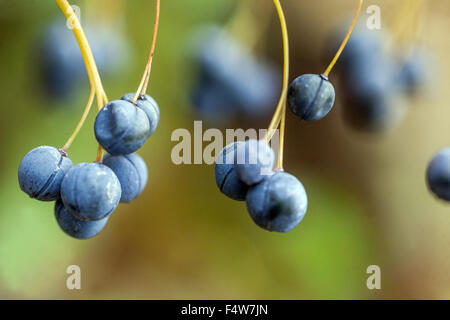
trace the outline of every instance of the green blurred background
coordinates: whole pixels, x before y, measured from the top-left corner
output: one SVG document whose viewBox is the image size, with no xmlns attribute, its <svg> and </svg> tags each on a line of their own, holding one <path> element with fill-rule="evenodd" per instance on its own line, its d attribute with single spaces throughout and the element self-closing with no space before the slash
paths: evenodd
<svg viewBox="0 0 450 320">
<path fill-rule="evenodd" d="M 149 183 L 143 194 L 133 203 L 120 205 L 103 232 L 91 240 L 81 241 L 69 238 L 58 227 L 53 214 L 53 204 L 32 200 L 19 190 L 17 172 L 21 157 L 38 145 L 62 146 L 80 117 L 90 91 L 87 79 L 67 99 L 52 101 L 40 92 L 34 44 L 40 31 L 62 15 L 54 1 L 28 0 L 0 0 L 0 56 L 2 111 L 0 122 L 0 298 L 75 299 L 273 299 L 450 298 L 450 207 L 435 199 L 427 190 L 424 178 L 426 166 L 433 153 L 450 143 L 450 112 L 448 83 L 450 38 L 444 35 L 449 29 L 450 2 L 443 0 L 430 1 L 421 38 L 436 56 L 437 73 L 432 96 L 421 96 L 410 102 L 410 112 L 397 128 L 382 135 L 360 134 L 346 128 L 341 119 L 339 98 L 328 118 L 313 124 L 301 123 L 289 113 L 287 123 L 285 169 L 303 181 L 309 197 L 308 213 L 300 225 L 288 234 L 269 233 L 259 228 L 251 221 L 244 204 L 228 200 L 215 186 L 212 165 L 173 165 L 169 154 L 175 143 L 170 140 L 172 130 L 179 128 L 192 129 L 195 118 L 186 96 L 190 82 L 186 54 L 190 32 L 205 24 L 227 24 L 241 0 L 162 0 L 160 30 L 149 89 L 161 108 L 161 120 L 158 129 L 140 152 L 149 166 Z M 302 73 L 318 73 L 327 66 L 322 57 L 331 32 L 355 12 L 357 0 L 328 1 L 282 0 L 287 17 L 291 43 L 291 79 Z M 145 64 L 153 30 L 154 1 L 89 0 L 70 2 L 80 6 L 82 25 L 89 19 L 99 19 L 121 27 L 132 47 L 132 56 L 125 70 L 116 75 L 103 77 L 104 88 L 111 100 L 136 89 Z M 279 25 L 271 0 L 254 0 L 256 6 L 267 6 L 268 27 L 256 49 L 256 55 L 270 58 L 281 67 L 282 51 Z M 93 129 L 94 111 L 69 152 L 75 163 L 95 160 L 96 146 Z M 365 1 L 363 11 L 370 4 L 381 5 L 383 28 L 394 27 L 402 8 L 415 0 L 387 1 Z M 68 290 L 66 268 L 73 264 L 81 266 L 82 290 Z M 366 268 L 373 264 L 381 266 L 381 290 L 368 291 Z M 267 127 L 268 119 L 255 125 L 259 128 Z M 246 127 L 247 123 L 235 123 L 235 127 Z"/>
</svg>

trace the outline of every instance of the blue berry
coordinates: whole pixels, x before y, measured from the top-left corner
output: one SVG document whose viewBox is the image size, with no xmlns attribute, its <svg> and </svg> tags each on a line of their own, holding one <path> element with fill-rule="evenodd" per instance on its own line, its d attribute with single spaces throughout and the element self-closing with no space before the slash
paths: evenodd
<svg viewBox="0 0 450 320">
<path fill-rule="evenodd" d="M 194 87 L 193 102 L 198 112 L 213 120 L 222 120 L 226 118 L 245 115 L 253 118 L 270 110 L 277 99 L 279 87 L 279 75 L 274 67 L 266 61 L 257 59 L 246 47 L 226 32 L 223 28 L 215 27 L 208 27 L 199 32 L 193 42 L 195 49 L 193 60 L 198 72 L 198 80 Z"/>
<path fill-rule="evenodd" d="M 143 190 L 147 182 L 148 174 L 147 167 L 143 159 L 138 154 L 128 154 L 130 155 L 118 156 L 104 155 L 103 163 L 111 169 L 116 175 L 120 182 L 122 192 L 120 202 L 130 202 L 136 198 Z"/>
<path fill-rule="evenodd" d="M 430 190 L 439 198 L 446 201 L 450 201 L 450 147 L 445 148 L 435 155 L 428 166 L 426 177 L 427 177 L 427 182 Z"/>
<path fill-rule="evenodd" d="M 344 96 L 343 113 L 347 121 L 353 128 L 366 131 L 378 131 L 385 130 L 391 127 L 399 121 L 403 117 L 405 110 L 401 93 L 401 83 L 395 78 L 399 68 L 396 63 L 387 56 L 370 54 L 365 57 L 361 57 L 347 68 L 342 74 Z"/>
<path fill-rule="evenodd" d="M 246 202 L 249 213 L 252 218 L 257 225 L 269 231 L 284 232 L 288 232 L 300 223 L 307 211 L 307 196 L 304 187 L 298 179 L 287 173 L 279 171 L 259 184 L 253 186 L 249 189 Z"/>
<path fill-rule="evenodd" d="M 273 173 L 272 169 L 275 161 L 275 155 L 269 144 L 263 140 L 247 140 L 244 144 L 240 144 L 237 149 L 236 158 L 234 165 L 234 169 L 239 179 L 249 185 L 257 184 L 269 176 Z"/>
<path fill-rule="evenodd" d="M 55 212 L 55 217 L 60 227 L 65 233 L 74 238 L 79 239 L 88 239 L 93 237 L 103 230 L 110 216 L 108 216 L 100 220 L 94 221 L 87 221 L 81 220 L 68 211 L 61 200 L 59 200 L 55 203 L 54 214 Z"/>
<path fill-rule="evenodd" d="M 129 154 L 138 150 L 145 142 L 149 134 L 150 127 L 148 119 L 144 111 L 125 100 L 115 100 L 104 106 L 96 116 L 94 127 L 97 140 L 104 149 L 110 154 L 115 155 Z"/>
<path fill-rule="evenodd" d="M 160 117 L 160 113 L 157 102 L 149 95 L 145 95 L 143 96 L 139 96 L 136 102 L 136 105 L 145 112 L 148 118 L 150 126 L 148 137 L 155 131 L 158 125 Z M 134 97 L 134 93 L 128 93 L 120 98 L 127 101 L 132 102 Z"/>
<path fill-rule="evenodd" d="M 304 74 L 293 81 L 289 86 L 287 102 L 292 112 L 301 119 L 310 122 L 319 120 L 326 116 L 333 107 L 335 99 L 335 91 L 333 86 L 324 75 L 308 74 Z"/>
<path fill-rule="evenodd" d="M 44 201 L 54 201 L 60 197 L 60 188 L 65 174 L 73 165 L 71 160 L 54 147 L 46 146 L 41 146 L 32 150 L 24 157 L 19 166 L 18 177 L 20 188 L 31 197 Z"/>
<path fill-rule="evenodd" d="M 239 201 L 244 201 L 248 190 L 248 186 L 243 182 L 239 179 L 234 169 L 234 165 L 235 153 L 239 145 L 243 144 L 243 142 L 236 142 L 226 146 L 219 154 L 216 161 L 215 168 L 215 181 L 221 192 L 230 198 Z"/>
<path fill-rule="evenodd" d="M 84 220 L 99 220 L 104 218 L 110 214 L 117 206 L 121 197 L 121 188 L 119 180 L 112 170 L 103 164 L 95 163 L 82 163 L 73 167 L 66 175 L 61 186 L 61 197 L 64 204 L 67 209 L 78 218 Z"/>
</svg>

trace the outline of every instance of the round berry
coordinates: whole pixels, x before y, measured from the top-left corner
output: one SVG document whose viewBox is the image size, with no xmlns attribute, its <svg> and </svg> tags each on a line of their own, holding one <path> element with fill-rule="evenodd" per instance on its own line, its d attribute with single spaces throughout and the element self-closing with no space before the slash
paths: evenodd
<svg viewBox="0 0 450 320">
<path fill-rule="evenodd" d="M 244 201 L 248 190 L 248 186 L 243 182 L 239 179 L 234 169 L 234 165 L 235 153 L 238 146 L 245 142 L 236 142 L 228 145 L 220 152 L 217 158 L 215 166 L 215 181 L 221 192 L 230 198 L 234 200 L 240 201 Z"/>
<path fill-rule="evenodd" d="M 64 205 L 61 200 L 57 200 L 54 210 L 56 219 L 60 227 L 65 233 L 74 238 L 79 239 L 88 239 L 93 237 L 103 230 L 110 216 L 108 216 L 100 220 L 94 221 L 87 221 L 81 220 L 68 211 Z"/>
<path fill-rule="evenodd" d="M 289 86 L 287 102 L 291 110 L 295 115 L 304 120 L 310 122 L 319 120 L 326 116 L 333 107 L 335 100 L 335 91 L 333 86 L 329 81 L 327 77 L 323 75 L 309 74 L 305 74 L 295 79 Z"/>
<path fill-rule="evenodd" d="M 450 201 L 450 147 L 445 148 L 435 155 L 428 166 L 427 172 L 426 176 L 428 185 L 430 190 L 439 198 L 446 201 Z"/>
<path fill-rule="evenodd" d="M 249 213 L 252 218 L 257 225 L 269 231 L 284 232 L 288 232 L 300 223 L 306 213 L 307 207 L 307 196 L 304 187 L 298 179 L 287 173 L 279 171 L 259 184 L 253 186 L 249 189 L 246 202 Z"/>
<path fill-rule="evenodd" d="M 44 201 L 54 201 L 60 197 L 60 188 L 65 174 L 73 165 L 72 161 L 58 150 L 56 148 L 48 146 L 41 146 L 32 150 L 24 157 L 19 166 L 18 177 L 20 188 L 31 197 Z"/>
<path fill-rule="evenodd" d="M 235 162 L 234 165 L 234 169 L 239 179 L 249 185 L 257 184 L 269 176 L 273 173 L 272 169 L 274 164 L 275 158 L 274 152 L 268 143 L 263 140 L 247 140 L 244 144 L 240 144 L 237 149 Z"/>
<path fill-rule="evenodd" d="M 148 172 L 147 167 L 143 159 L 138 154 L 128 154 L 130 155 L 118 156 L 104 155 L 103 163 L 111 169 L 116 175 L 120 183 L 122 191 L 120 201 L 128 203 L 138 197 L 145 187 L 148 177 Z"/>
<path fill-rule="evenodd" d="M 104 106 L 99 112 L 96 117 L 94 126 L 96 139 L 104 149 L 110 154 L 115 155 L 129 154 L 134 152 L 140 148 L 145 142 L 149 134 L 150 127 L 148 119 L 144 111 L 125 100 L 115 100 Z"/>
<path fill-rule="evenodd" d="M 160 113 L 157 102 L 149 95 L 140 95 L 136 101 L 136 105 L 145 112 L 148 118 L 150 127 L 148 137 L 155 131 L 158 125 L 160 117 Z M 127 101 L 132 102 L 134 97 L 134 93 L 128 93 L 120 98 Z"/>
<path fill-rule="evenodd" d="M 99 220 L 104 218 L 110 214 L 117 206 L 121 197 L 121 187 L 118 179 L 112 170 L 103 164 L 95 163 L 82 163 L 73 167 L 66 175 L 61 186 L 61 197 L 64 204 L 69 211 L 80 219 L 85 220 Z"/>
</svg>

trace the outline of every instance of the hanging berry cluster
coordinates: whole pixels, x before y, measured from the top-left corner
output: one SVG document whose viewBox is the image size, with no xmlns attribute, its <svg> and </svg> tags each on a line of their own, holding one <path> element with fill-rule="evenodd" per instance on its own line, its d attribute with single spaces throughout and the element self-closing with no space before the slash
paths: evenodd
<svg viewBox="0 0 450 320">
<path fill-rule="evenodd" d="M 292 113 L 302 120 L 310 122 L 319 120 L 326 116 L 333 107 L 335 99 L 335 90 L 328 77 L 342 52 L 354 28 L 362 6 L 362 0 L 360 0 L 353 22 L 345 38 L 333 59 L 323 74 L 307 74 L 299 76 L 288 86 L 289 78 L 289 47 L 287 27 L 285 17 L 279 0 L 273 0 L 280 20 L 282 32 L 284 53 L 283 83 L 281 96 L 269 126 L 265 140 L 251 140 L 236 142 L 228 145 L 219 153 L 215 167 L 215 181 L 221 192 L 233 200 L 246 201 L 247 208 L 251 217 L 257 225 L 269 231 L 282 232 L 288 232 L 298 225 L 306 214 L 307 208 L 307 195 L 304 187 L 298 179 L 283 170 L 283 159 L 286 107 L 288 106 Z M 275 155 L 269 143 L 279 127 L 279 139 L 278 162 L 275 170 Z"/>
<path fill-rule="evenodd" d="M 148 172 L 144 160 L 135 153 L 155 131 L 160 117 L 159 109 L 155 100 L 146 93 L 149 81 L 159 22 L 160 0 L 156 0 L 156 12 L 154 33 L 149 56 L 142 78 L 136 93 L 125 94 L 121 99 L 109 102 L 103 87 L 91 49 L 78 19 L 67 0 L 55 0 L 67 19 L 74 22 L 73 31 L 83 56 L 89 78 L 91 89 L 87 104 L 80 120 L 73 133 L 63 147 L 59 149 L 48 146 L 40 146 L 30 151 L 23 159 L 19 167 L 18 179 L 21 189 L 31 197 L 43 201 L 55 201 L 55 217 L 62 230 L 74 238 L 85 239 L 93 237 L 104 228 L 111 214 L 121 202 L 131 202 L 142 192 L 147 182 Z M 81 163 L 74 166 L 68 155 L 69 148 L 82 127 L 91 108 L 95 97 L 97 101 L 98 111 L 94 126 L 95 136 L 99 144 L 96 161 L 92 163 Z M 104 158 L 103 156 L 105 149 L 108 153 Z"/>
</svg>

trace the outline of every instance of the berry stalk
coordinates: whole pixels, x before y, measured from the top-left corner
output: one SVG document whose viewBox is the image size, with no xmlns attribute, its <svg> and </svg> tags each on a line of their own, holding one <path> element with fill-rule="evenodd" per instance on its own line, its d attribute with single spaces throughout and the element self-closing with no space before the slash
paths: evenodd
<svg viewBox="0 0 450 320">
<path fill-rule="evenodd" d="M 363 0 L 359 0 L 359 4 L 357 9 L 353 20 L 349 30 L 348 31 L 346 36 L 341 44 L 341 45 L 333 59 L 323 74 L 328 78 L 329 74 L 335 65 L 346 45 L 355 26 L 362 6 Z"/>
<path fill-rule="evenodd" d="M 67 0 L 55 0 L 68 21 L 72 22 L 72 29 L 81 51 L 91 85 L 91 94 L 88 100 L 88 103 L 82 116 L 78 124 L 73 133 L 63 148 L 66 152 L 77 135 L 84 123 L 91 108 L 93 97 L 93 93 L 94 91 L 97 99 L 98 110 L 100 110 L 104 104 L 108 103 L 108 99 L 104 90 L 98 70 L 90 47 L 82 27 L 78 18 Z M 103 152 L 99 144 L 99 150 L 97 154 L 97 161 L 101 163 Z"/>
<path fill-rule="evenodd" d="M 276 9 L 279 17 L 282 32 L 283 46 L 284 63 L 283 70 L 283 82 L 281 95 L 272 119 L 269 125 L 267 133 L 264 139 L 268 142 L 270 141 L 275 133 L 279 125 L 280 127 L 280 143 L 278 155 L 278 168 L 281 169 L 283 160 L 284 138 L 285 121 L 286 105 L 286 101 L 288 88 L 289 76 L 289 43 L 286 19 L 280 2 L 279 0 L 273 0 Z"/>
<path fill-rule="evenodd" d="M 156 42 L 159 24 L 160 10 L 160 0 L 156 0 L 156 8 L 155 21 L 154 30 L 151 47 L 146 67 L 140 83 L 138 88 L 132 101 L 136 102 L 140 95 L 145 95 L 148 85 L 151 72 L 152 62 L 156 45 Z"/>
</svg>

